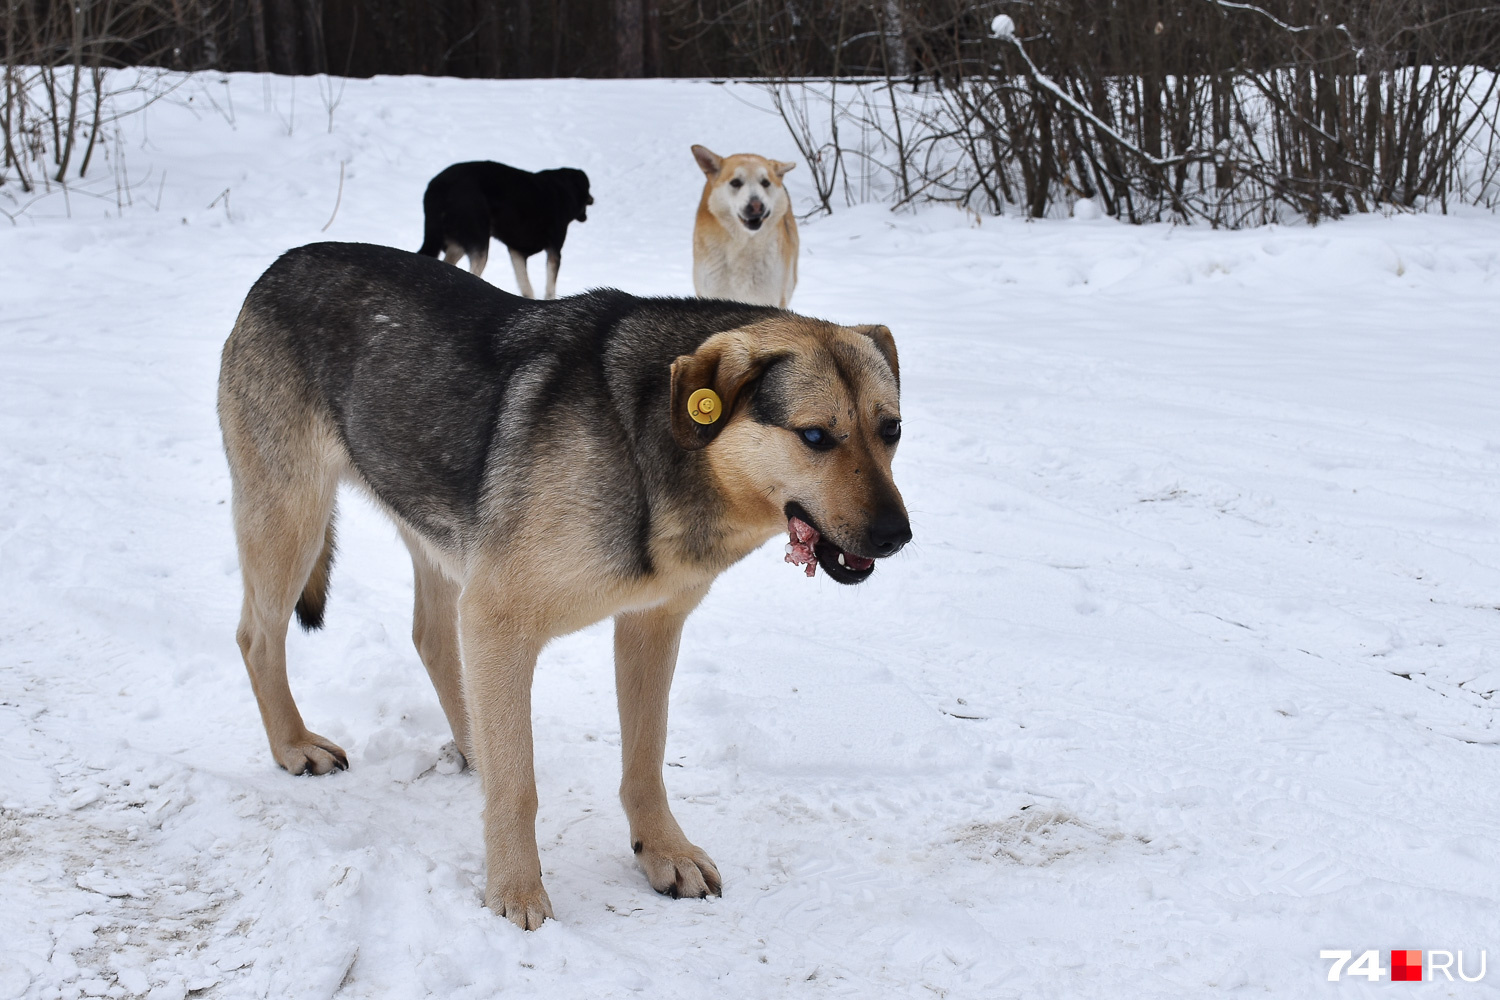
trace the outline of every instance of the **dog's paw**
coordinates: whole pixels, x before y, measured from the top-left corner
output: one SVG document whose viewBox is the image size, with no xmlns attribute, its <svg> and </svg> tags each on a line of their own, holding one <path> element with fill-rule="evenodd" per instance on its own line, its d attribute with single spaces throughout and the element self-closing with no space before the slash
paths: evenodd
<svg viewBox="0 0 1500 1000">
<path fill-rule="evenodd" d="M 453 740 L 440 747 L 436 767 L 437 773 L 445 775 L 456 774 L 468 768 L 468 759 Z"/>
<path fill-rule="evenodd" d="M 639 864 L 654 889 L 660 893 L 676 898 L 703 898 L 711 894 L 722 896 L 722 879 L 715 865 L 704 851 L 685 841 L 673 849 L 657 850 L 637 840 L 632 846 Z"/>
<path fill-rule="evenodd" d="M 539 928 L 545 920 L 554 916 L 549 897 L 539 877 L 532 884 L 524 885 L 488 886 L 484 903 L 496 914 L 504 917 L 524 930 L 534 930 Z"/>
<path fill-rule="evenodd" d="M 344 750 L 330 740 L 309 731 L 304 733 L 301 738 L 273 748 L 273 754 L 279 765 L 294 775 L 308 774 L 321 775 L 336 769 L 345 770 L 349 765 L 347 755 Z"/>
</svg>

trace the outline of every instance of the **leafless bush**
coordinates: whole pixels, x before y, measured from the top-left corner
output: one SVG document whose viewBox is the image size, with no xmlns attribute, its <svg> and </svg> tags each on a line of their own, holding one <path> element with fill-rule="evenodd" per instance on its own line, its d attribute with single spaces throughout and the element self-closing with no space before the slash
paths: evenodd
<svg viewBox="0 0 1500 1000">
<path fill-rule="evenodd" d="M 122 47 L 160 55 L 202 27 L 195 24 L 183 25 L 181 31 L 170 31 L 172 11 L 190 9 L 191 4 L 160 8 L 153 4 L 115 0 L 78 0 L 65 4 L 19 0 L 0 0 L 0 37 L 5 59 L 0 67 L 3 101 L 0 107 L 0 136 L 4 142 L 0 161 L 0 185 L 16 184 L 25 195 L 59 184 L 85 177 L 101 146 L 113 141 L 112 126 L 121 116 L 139 110 L 167 89 L 159 73 L 132 71 L 119 79 L 113 75 Z"/>
<path fill-rule="evenodd" d="M 1062 210 L 1080 197 L 1095 199 L 1104 212 L 1132 221 L 1197 220 L 1232 227 L 1297 216 L 1315 221 L 1355 212 L 1466 202 L 1493 205 L 1497 196 L 1496 65 L 1500 44 L 1500 8 L 1471 0 L 1268 0 L 1264 5 L 1220 0 L 998 0 L 978 4 L 952 0 L 833 0 L 819 19 L 790 18 L 799 8 L 784 0 L 754 50 L 772 98 L 814 171 L 823 208 L 841 191 L 847 200 L 946 201 L 997 214 L 1013 205 L 1033 218 Z M 871 74 L 860 79 L 805 79 L 805 36 L 819 34 L 814 51 L 831 50 L 834 78 L 841 59 Z M 743 17 L 755 0 L 720 14 Z"/>
</svg>

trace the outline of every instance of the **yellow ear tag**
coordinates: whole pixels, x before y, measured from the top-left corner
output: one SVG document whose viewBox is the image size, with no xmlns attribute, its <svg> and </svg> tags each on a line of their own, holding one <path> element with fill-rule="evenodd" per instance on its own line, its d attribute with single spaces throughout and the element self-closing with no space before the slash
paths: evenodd
<svg viewBox="0 0 1500 1000">
<path fill-rule="evenodd" d="M 719 396 L 712 389 L 704 388 L 696 391 L 691 394 L 688 401 L 688 409 L 690 417 L 699 424 L 711 424 L 716 422 L 722 414 L 722 402 Z"/>
</svg>

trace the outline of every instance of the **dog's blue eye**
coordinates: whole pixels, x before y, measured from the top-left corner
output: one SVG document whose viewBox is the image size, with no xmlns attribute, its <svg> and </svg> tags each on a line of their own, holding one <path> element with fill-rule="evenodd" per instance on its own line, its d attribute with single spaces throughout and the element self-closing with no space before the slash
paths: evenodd
<svg viewBox="0 0 1500 1000">
<path fill-rule="evenodd" d="M 893 444 L 899 440 L 901 436 L 901 420 L 888 420 L 880 427 L 880 433 L 885 442 Z"/>
<path fill-rule="evenodd" d="M 834 446 L 835 441 L 831 434 L 819 427 L 799 429 L 798 434 L 807 445 L 817 450 L 826 450 Z"/>
</svg>

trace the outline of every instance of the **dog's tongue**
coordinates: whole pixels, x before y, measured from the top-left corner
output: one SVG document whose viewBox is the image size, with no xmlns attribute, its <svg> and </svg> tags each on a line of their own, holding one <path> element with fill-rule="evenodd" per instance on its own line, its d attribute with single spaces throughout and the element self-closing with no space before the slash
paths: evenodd
<svg viewBox="0 0 1500 1000">
<path fill-rule="evenodd" d="M 795 517 L 790 517 L 788 521 L 789 541 L 785 548 L 785 562 L 795 565 L 805 565 L 806 577 L 814 577 L 816 568 L 815 546 L 819 539 L 819 534 L 812 526 Z"/>
</svg>

